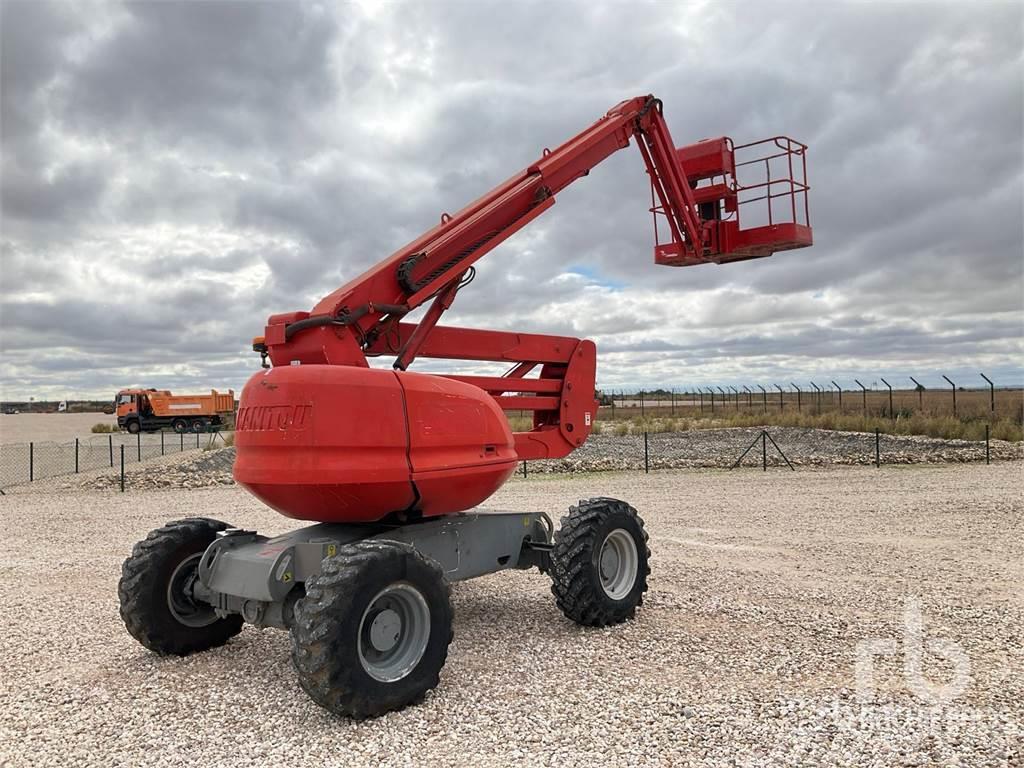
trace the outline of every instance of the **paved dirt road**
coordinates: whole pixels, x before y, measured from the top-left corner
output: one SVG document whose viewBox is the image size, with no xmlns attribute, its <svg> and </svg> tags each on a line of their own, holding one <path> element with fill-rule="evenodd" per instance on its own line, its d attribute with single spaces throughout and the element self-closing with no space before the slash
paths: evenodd
<svg viewBox="0 0 1024 768">
<path fill-rule="evenodd" d="M 575 765 L 674 764 L 1020 765 L 1020 724 L 1024 715 L 1022 563 L 1022 464 L 835 469 L 789 473 L 694 471 L 538 477 L 511 481 L 491 506 L 559 511 L 581 496 L 608 495 L 630 500 L 647 520 L 654 557 L 650 593 L 635 622 L 604 630 L 580 630 L 557 613 L 545 576 L 535 572 L 499 574 L 455 586 L 456 638 L 439 688 L 420 706 L 361 724 L 334 718 L 314 706 L 293 682 L 286 633 L 247 629 L 225 648 L 185 659 L 155 657 L 130 640 L 118 619 L 115 589 L 121 562 L 135 540 L 169 519 L 204 514 L 271 533 L 293 527 L 234 487 L 199 491 L 11 495 L 0 500 L 3 525 L 0 593 L 6 612 L 0 695 L 0 764 L 7 765 L 396 765 Z M 893 654 L 876 657 L 870 702 L 857 701 L 853 671 L 859 641 L 894 640 Z M 952 699 L 938 709 L 922 705 L 917 694 Z M 904 659 L 921 659 L 922 674 L 904 675 Z"/>
</svg>

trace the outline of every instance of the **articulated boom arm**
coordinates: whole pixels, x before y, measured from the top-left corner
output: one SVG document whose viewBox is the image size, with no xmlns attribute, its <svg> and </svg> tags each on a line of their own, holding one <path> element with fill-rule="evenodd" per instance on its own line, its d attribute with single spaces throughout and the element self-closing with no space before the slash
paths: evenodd
<svg viewBox="0 0 1024 768">
<path fill-rule="evenodd" d="M 797 224 L 796 195 L 802 194 L 806 214 L 806 172 L 801 182 L 794 181 L 793 156 L 804 162 L 806 147 L 781 137 L 770 141 L 784 151 L 763 161 L 789 154 L 790 178 L 772 180 L 769 168 L 767 184 L 743 188 L 735 182 L 734 145 L 725 138 L 676 149 L 663 116 L 660 100 L 647 95 L 622 102 L 588 128 L 552 151 L 547 148 L 536 162 L 453 215 L 442 214 L 440 224 L 320 301 L 311 311 L 274 315 L 253 346 L 276 364 L 322 364 L 367 367 L 367 356 L 395 354 L 394 369 L 403 370 L 417 357 L 509 362 L 513 367 L 502 377 L 448 376 L 482 387 L 506 410 L 533 410 L 534 430 L 514 435 L 522 459 L 565 455 L 586 439 L 594 412 L 595 351 L 592 342 L 569 338 L 439 327 L 438 320 L 451 305 L 459 289 L 472 279 L 476 261 L 550 208 L 558 193 L 636 137 L 651 182 L 656 234 L 659 215 L 667 220 L 668 240 L 655 246 L 656 263 L 681 266 L 767 256 L 773 251 L 810 245 L 810 223 Z M 763 187 L 771 218 L 772 199 L 788 194 L 794 199 L 792 223 L 739 231 L 738 210 L 741 193 Z M 428 301 L 432 302 L 418 324 L 401 322 L 402 317 Z M 772 193 L 776 184 L 789 184 L 789 193 Z M 540 364 L 540 378 L 526 376 Z"/>
</svg>

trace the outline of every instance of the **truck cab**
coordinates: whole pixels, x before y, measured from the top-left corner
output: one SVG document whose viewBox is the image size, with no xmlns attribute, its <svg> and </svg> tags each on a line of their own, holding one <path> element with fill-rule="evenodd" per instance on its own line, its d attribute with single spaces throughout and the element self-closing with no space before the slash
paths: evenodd
<svg viewBox="0 0 1024 768">
<path fill-rule="evenodd" d="M 144 423 L 152 414 L 152 408 L 149 401 L 149 393 L 157 391 L 153 390 L 121 390 L 115 397 L 115 411 L 119 428 L 124 429 L 133 434 L 140 432 L 144 429 Z"/>
</svg>

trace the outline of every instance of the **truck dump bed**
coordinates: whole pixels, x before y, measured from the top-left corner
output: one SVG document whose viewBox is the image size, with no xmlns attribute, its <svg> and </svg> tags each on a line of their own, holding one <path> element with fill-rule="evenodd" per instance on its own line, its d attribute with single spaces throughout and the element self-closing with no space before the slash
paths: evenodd
<svg viewBox="0 0 1024 768">
<path fill-rule="evenodd" d="M 212 389 L 209 394 L 189 395 L 175 395 L 165 392 L 155 392 L 149 393 L 149 399 L 154 415 L 158 417 L 193 416 L 199 415 L 212 416 L 218 414 L 234 412 L 234 397 L 233 393 L 222 394 Z"/>
</svg>

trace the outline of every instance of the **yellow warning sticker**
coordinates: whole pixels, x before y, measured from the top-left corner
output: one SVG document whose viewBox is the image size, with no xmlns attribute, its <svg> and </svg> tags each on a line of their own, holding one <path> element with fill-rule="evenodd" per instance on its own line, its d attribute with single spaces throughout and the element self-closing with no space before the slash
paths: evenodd
<svg viewBox="0 0 1024 768">
<path fill-rule="evenodd" d="M 337 551 L 337 545 L 332 543 L 327 545 L 326 550 L 326 556 L 331 557 L 335 556 Z"/>
</svg>

